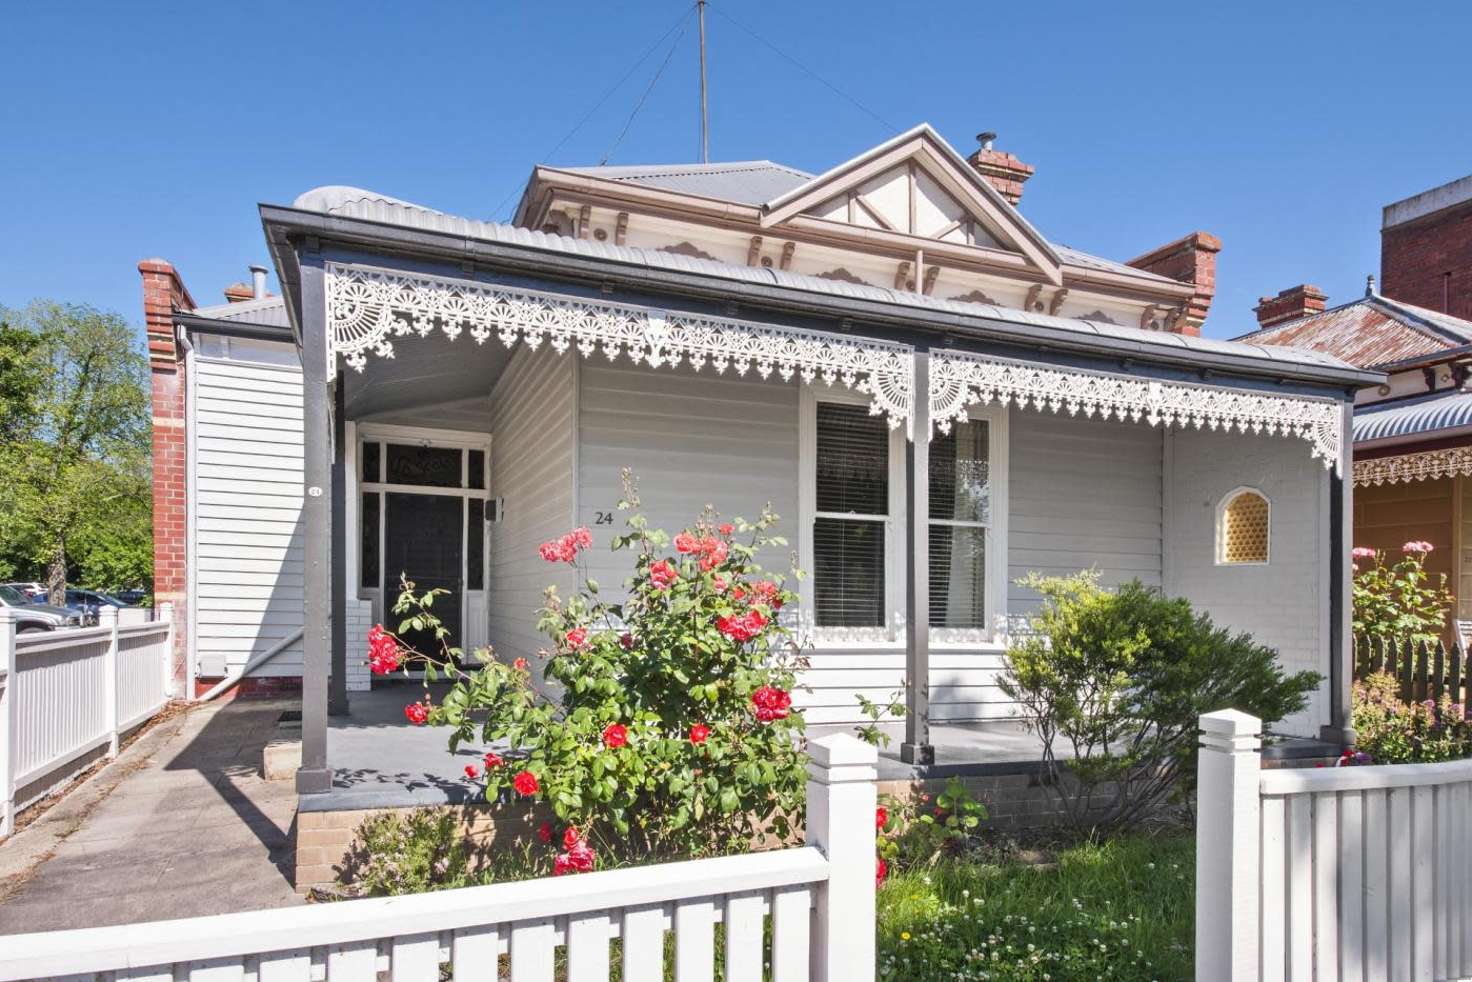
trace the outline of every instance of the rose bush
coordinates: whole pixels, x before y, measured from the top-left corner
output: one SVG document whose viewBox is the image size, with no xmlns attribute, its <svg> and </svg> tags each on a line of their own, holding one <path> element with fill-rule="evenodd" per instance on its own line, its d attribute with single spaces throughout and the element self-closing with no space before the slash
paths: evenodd
<svg viewBox="0 0 1472 982">
<path fill-rule="evenodd" d="M 1433 643 L 1441 636 L 1453 599 L 1447 588 L 1444 573 L 1435 579 L 1425 570 L 1425 560 L 1434 548 L 1431 543 L 1417 540 L 1404 543 L 1401 549 L 1402 558 L 1391 566 L 1382 551 L 1359 546 L 1351 551 L 1355 570 L 1353 588 L 1353 628 L 1356 639 L 1382 641 L 1422 641 Z"/>
<path fill-rule="evenodd" d="M 505 665 L 483 649 L 467 663 L 449 646 L 433 610 L 434 591 L 419 595 L 408 582 L 394 610 L 404 618 L 398 631 L 433 629 L 443 650 L 431 653 L 370 639 L 374 671 L 423 667 L 426 681 L 446 677 L 454 684 L 435 706 L 426 698 L 405 708 L 410 721 L 449 727 L 451 750 L 470 740 L 506 747 L 486 756 L 484 772 L 475 779 L 489 802 L 546 803 L 558 818 L 560 837 L 547 828 L 543 840 L 564 845 L 553 859 L 555 873 L 582 871 L 606 860 L 671 858 L 747 850 L 759 842 L 787 839 L 801 819 L 805 781 L 804 723 L 790 699 L 802 653 L 776 614 L 795 599 L 786 576 L 768 574 L 755 560 L 762 547 L 786 545 L 770 532 L 778 516 L 766 509 L 755 522 L 718 523 L 711 508 L 673 538 L 646 525 L 631 478 L 619 509 L 629 512 L 625 533 L 614 538 L 613 549 L 633 551 L 633 571 L 621 600 L 607 600 L 583 561 L 592 536 L 581 528 L 540 546 L 542 558 L 576 568 L 579 588 L 566 599 L 549 587 L 537 626 L 552 642 L 543 653 L 545 679 L 561 688 L 555 700 L 534 689 L 524 660 Z"/>
</svg>

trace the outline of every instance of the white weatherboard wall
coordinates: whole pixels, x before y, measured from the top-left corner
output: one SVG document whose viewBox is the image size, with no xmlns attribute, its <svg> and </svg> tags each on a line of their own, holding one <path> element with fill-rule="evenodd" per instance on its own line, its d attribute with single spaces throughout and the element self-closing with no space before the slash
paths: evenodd
<svg viewBox="0 0 1472 982">
<path fill-rule="evenodd" d="M 272 647 L 302 627 L 304 575 L 301 517 L 303 469 L 302 379 L 292 345 L 200 338 L 193 360 L 193 436 L 189 478 L 193 528 L 190 557 L 193 586 L 190 639 L 199 677 L 219 677 L 243 666 L 252 655 Z M 266 676 L 299 676 L 303 670 L 300 641 L 251 674 Z"/>
<path fill-rule="evenodd" d="M 1166 593 L 1185 597 L 1220 625 L 1251 633 L 1256 640 L 1276 649 L 1286 671 L 1312 670 L 1328 678 L 1328 474 L 1298 439 L 1189 430 L 1167 435 Z M 1269 563 L 1265 565 L 1220 565 L 1216 563 L 1216 508 L 1226 494 L 1244 485 L 1262 491 L 1270 501 Z M 1306 711 L 1274 725 L 1274 731 L 1313 737 L 1328 720 L 1327 682 L 1313 695 Z"/>
<path fill-rule="evenodd" d="M 541 607 L 544 587 L 555 582 L 565 596 L 573 583 L 568 566 L 547 564 L 538 554 L 538 545 L 574 527 L 575 425 L 577 354 L 560 355 L 545 345 L 533 350 L 523 346 L 512 358 L 492 393 L 490 485 L 493 498 L 500 497 L 504 511 L 500 521 L 490 527 L 490 553 L 487 571 L 491 642 L 500 661 L 526 657 L 535 676 L 540 678 L 541 662 L 535 653 L 548 643 L 536 630 L 537 610 Z"/>
</svg>

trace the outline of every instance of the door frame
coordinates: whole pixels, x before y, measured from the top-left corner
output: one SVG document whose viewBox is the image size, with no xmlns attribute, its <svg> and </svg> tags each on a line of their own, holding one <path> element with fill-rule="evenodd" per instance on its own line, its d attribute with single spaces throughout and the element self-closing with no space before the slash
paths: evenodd
<svg viewBox="0 0 1472 982">
<path fill-rule="evenodd" d="M 491 434 L 467 431 L 367 422 L 345 427 L 345 462 L 350 477 L 349 520 L 348 577 L 355 586 L 357 596 L 373 603 L 373 620 L 382 624 L 389 610 L 388 597 L 397 595 L 395 585 L 388 582 L 390 575 L 383 563 L 388 493 L 454 496 L 462 500 L 462 536 L 468 531 L 470 500 L 491 501 Z M 379 481 L 364 480 L 361 469 L 362 447 L 367 442 L 408 444 L 461 450 L 461 487 L 434 487 L 383 482 L 387 451 L 380 453 Z M 478 591 L 469 588 L 468 566 L 470 557 L 466 542 L 462 542 L 460 617 L 457 634 L 463 648 L 472 636 L 484 636 L 488 624 L 473 632 L 468 630 L 472 610 L 488 611 L 487 587 L 489 578 L 490 536 L 484 529 L 481 538 L 482 583 Z M 359 544 L 363 533 L 361 501 L 364 493 L 379 493 L 377 548 L 380 566 L 375 587 L 363 586 Z M 469 488 L 469 451 L 473 450 L 482 451 L 485 471 L 482 488 Z M 479 594 L 479 603 L 473 602 L 472 594 Z"/>
</svg>

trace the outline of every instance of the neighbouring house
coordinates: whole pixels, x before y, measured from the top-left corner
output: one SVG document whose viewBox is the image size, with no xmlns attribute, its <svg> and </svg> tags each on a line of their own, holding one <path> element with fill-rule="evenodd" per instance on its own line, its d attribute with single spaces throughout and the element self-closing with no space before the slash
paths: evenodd
<svg viewBox="0 0 1472 982">
<path fill-rule="evenodd" d="M 1328 309 L 1324 292 L 1307 283 L 1261 299 L 1256 311 L 1261 329 L 1238 339 L 1244 343 L 1286 345 L 1328 353 L 1350 364 L 1387 373 L 1385 383 L 1358 392 L 1353 427 L 1355 544 L 1380 549 L 1398 557 L 1403 542 L 1423 539 L 1435 547 L 1426 564 L 1431 573 L 1444 574 L 1456 600 L 1456 618 L 1472 618 L 1472 386 L 1472 283 L 1472 176 L 1385 206 L 1382 214 L 1380 292 L 1371 277 L 1363 297 Z"/>
<path fill-rule="evenodd" d="M 537 544 L 581 525 L 594 531 L 593 570 L 608 591 L 621 582 L 626 558 L 605 548 L 619 528 L 620 468 L 634 469 L 652 525 L 679 529 L 711 502 L 726 516 L 755 514 L 770 501 L 807 577 L 794 622 L 814 647 L 798 698 L 816 724 L 857 720 L 857 694 L 880 700 L 909 685 L 905 759 L 928 758 L 930 721 L 1003 720 L 1011 709 L 997 684 L 1008 635 L 1038 602 L 1016 578 L 1096 567 L 1110 584 L 1139 577 L 1276 647 L 1286 668 L 1320 671 L 1326 682 L 1283 732 L 1313 736 L 1345 725 L 1349 679 L 1348 423 L 1355 389 L 1385 378 L 1322 353 L 1199 338 L 1214 288 L 1215 238 L 1199 232 L 1124 264 L 1050 241 L 1016 207 L 1032 168 L 986 144 L 966 159 L 923 124 L 816 176 L 772 162 L 534 169 L 511 224 L 465 219 L 367 190 L 326 186 L 260 212 L 283 296 L 256 287 L 225 305 L 197 308 L 168 263 L 142 263 L 159 427 L 159 581 L 182 608 L 181 676 L 197 689 L 242 671 L 253 686 L 302 685 L 304 795 L 330 789 L 326 721 L 367 685 L 364 632 L 391 607 L 400 573 L 449 591 L 436 607 L 460 643 L 538 662 L 534 612 L 549 581 L 570 588 L 567 570 L 539 559 Z"/>
</svg>

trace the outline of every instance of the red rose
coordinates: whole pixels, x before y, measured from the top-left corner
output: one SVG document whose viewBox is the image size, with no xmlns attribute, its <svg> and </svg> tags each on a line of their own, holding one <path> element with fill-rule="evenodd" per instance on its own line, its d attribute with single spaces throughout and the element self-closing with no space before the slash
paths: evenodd
<svg viewBox="0 0 1472 982">
<path fill-rule="evenodd" d="M 719 533 L 724 536 L 729 536 L 735 531 L 735 526 L 730 523 L 724 523 L 719 526 Z"/>
<path fill-rule="evenodd" d="M 587 629 L 580 627 L 576 627 L 566 633 L 566 641 L 569 646 L 574 649 L 582 649 L 587 643 Z"/>
<path fill-rule="evenodd" d="M 581 838 L 576 827 L 569 826 L 564 833 L 563 840 L 564 848 L 570 850 L 579 842 Z"/>
<path fill-rule="evenodd" d="M 650 565 L 650 579 L 655 589 L 660 590 L 668 588 L 678 577 L 678 572 L 669 560 L 661 560 Z"/>
<path fill-rule="evenodd" d="M 612 723 L 605 728 L 602 734 L 603 743 L 610 749 L 622 748 L 627 742 L 627 730 L 624 725 L 617 723 Z"/>
<path fill-rule="evenodd" d="M 717 618 L 717 627 L 720 632 L 738 643 L 743 643 L 757 637 L 768 622 L 768 618 L 757 609 L 752 609 L 738 616 L 727 615 Z"/>
<path fill-rule="evenodd" d="M 632 635 L 626 632 L 620 638 L 620 646 L 625 650 L 631 650 L 634 645 L 634 639 Z"/>
<path fill-rule="evenodd" d="M 692 745 L 700 745 L 706 742 L 710 733 L 709 727 L 703 724 L 697 723 L 690 728 L 689 735 L 689 739 Z"/>
<path fill-rule="evenodd" d="M 780 588 L 775 582 L 764 580 L 751 584 L 751 589 L 756 602 L 762 603 L 776 610 L 780 609 L 782 602 L 780 596 Z"/>
<path fill-rule="evenodd" d="M 375 624 L 368 633 L 370 670 L 373 674 L 384 675 L 396 670 L 400 663 L 400 651 L 396 639 L 379 625 Z"/>
<path fill-rule="evenodd" d="M 483 759 L 485 766 L 488 771 L 501 766 L 503 762 L 502 758 L 492 750 L 485 754 Z"/>
<path fill-rule="evenodd" d="M 738 584 L 733 591 L 731 595 L 733 600 L 738 601 L 742 600 L 746 597 L 747 592 L 743 585 Z"/>
<path fill-rule="evenodd" d="M 576 545 L 581 548 L 589 548 L 592 544 L 592 538 L 590 530 L 585 525 L 574 530 L 572 534 Z"/>
<path fill-rule="evenodd" d="M 519 657 L 514 660 L 513 665 L 514 669 L 521 671 L 526 671 L 528 667 L 528 661 L 523 657 Z"/>
<path fill-rule="evenodd" d="M 429 709 L 425 704 L 418 702 L 414 702 L 405 706 L 404 713 L 409 722 L 417 726 L 424 725 L 428 718 L 429 714 Z"/>
<path fill-rule="evenodd" d="M 545 821 L 538 827 L 538 835 L 541 841 L 549 844 L 552 840 L 552 831 L 550 822 Z"/>
<path fill-rule="evenodd" d="M 760 722 L 769 722 L 786 718 L 789 714 L 791 698 L 788 692 L 769 686 L 763 686 L 752 693 L 751 700 L 755 708 L 755 714 Z"/>
<path fill-rule="evenodd" d="M 555 858 L 554 863 L 553 876 L 559 876 L 571 872 L 586 872 L 594 869 L 595 857 L 590 847 L 584 842 L 579 840 Z"/>
<path fill-rule="evenodd" d="M 876 809 L 876 829 L 883 830 L 887 823 L 888 817 L 886 809 L 881 806 Z"/>
<path fill-rule="evenodd" d="M 728 557 L 729 546 L 724 540 L 713 538 L 706 538 L 701 541 L 700 546 L 701 555 L 700 560 L 700 567 L 702 571 L 708 571 L 725 562 Z"/>
<path fill-rule="evenodd" d="M 696 552 L 700 547 L 700 541 L 686 531 L 682 531 L 675 536 L 673 542 L 674 546 L 678 552 L 686 554 Z"/>
<path fill-rule="evenodd" d="M 474 779 L 479 778 L 479 771 L 475 764 L 467 764 L 464 769 L 467 778 Z"/>
<path fill-rule="evenodd" d="M 883 882 L 887 875 L 887 864 L 885 860 L 882 856 L 876 856 L 876 876 L 875 880 L 876 888 Z"/>
<path fill-rule="evenodd" d="M 525 798 L 534 795 L 539 791 L 540 786 L 536 776 L 529 771 L 523 770 L 516 774 L 513 780 L 513 786 L 516 792 Z"/>
</svg>

